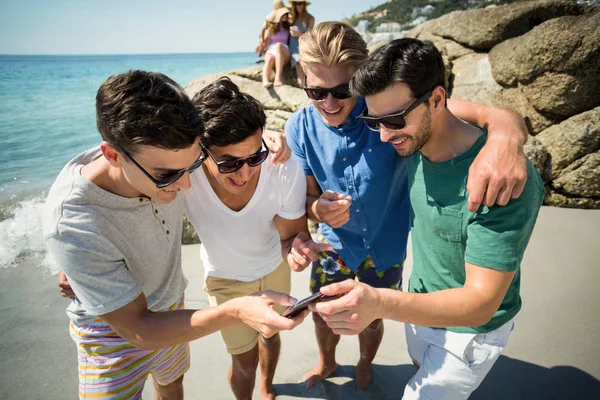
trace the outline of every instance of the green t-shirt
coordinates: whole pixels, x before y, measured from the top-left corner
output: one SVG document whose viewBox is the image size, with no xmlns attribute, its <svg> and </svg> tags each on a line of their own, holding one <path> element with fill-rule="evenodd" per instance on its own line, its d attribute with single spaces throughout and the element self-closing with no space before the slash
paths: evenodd
<svg viewBox="0 0 600 400">
<path fill-rule="evenodd" d="M 428 161 L 419 151 L 409 159 L 409 179 L 414 266 L 409 283 L 409 292 L 428 293 L 446 289 L 463 287 L 465 282 L 465 262 L 478 266 L 503 271 L 517 271 L 500 307 L 489 323 L 478 327 L 452 327 L 447 330 L 464 333 L 478 333 L 492 331 L 512 319 L 521 308 L 520 287 L 520 266 L 524 252 L 532 233 L 545 193 L 543 182 L 531 162 L 527 161 L 528 177 L 523 193 L 519 198 L 513 199 L 505 206 L 482 207 L 472 215 L 468 210 L 468 195 L 466 189 L 469 167 L 485 143 L 488 134 L 482 134 L 468 151 L 451 160 L 437 163 Z"/>
</svg>

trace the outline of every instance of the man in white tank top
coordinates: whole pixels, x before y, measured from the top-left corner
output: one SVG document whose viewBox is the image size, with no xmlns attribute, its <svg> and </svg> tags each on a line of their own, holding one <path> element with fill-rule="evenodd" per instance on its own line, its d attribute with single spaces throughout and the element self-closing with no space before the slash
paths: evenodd
<svg viewBox="0 0 600 400">
<path fill-rule="evenodd" d="M 194 97 L 193 101 L 205 124 L 206 129 L 200 140 L 207 158 L 201 169 L 191 177 L 191 189 L 186 192 L 186 213 L 199 234 L 201 242 L 201 257 L 205 271 L 205 286 L 211 305 L 218 305 L 232 299 L 268 289 L 290 294 L 290 269 L 301 271 L 318 258 L 316 252 L 329 249 L 328 245 L 316 244 L 310 239 L 305 211 L 306 183 L 303 171 L 294 158 L 281 165 L 273 164 L 261 135 L 267 118 L 259 102 L 243 92 L 228 78 L 224 77 L 209 85 Z M 232 358 L 230 377 L 231 387 L 237 399 L 251 399 L 253 391 L 257 366 L 260 361 L 261 372 L 260 391 L 263 399 L 275 398 L 272 383 L 280 349 L 280 338 L 276 335 L 268 340 L 248 325 L 221 329 L 222 337 Z M 277 311 L 283 311 L 282 307 L 275 305 Z"/>
</svg>

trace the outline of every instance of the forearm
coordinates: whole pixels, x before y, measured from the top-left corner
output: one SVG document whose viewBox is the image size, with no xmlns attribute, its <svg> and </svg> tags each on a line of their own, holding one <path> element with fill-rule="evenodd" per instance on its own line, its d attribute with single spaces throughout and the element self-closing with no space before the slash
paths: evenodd
<svg viewBox="0 0 600 400">
<path fill-rule="evenodd" d="M 180 310 L 165 312 L 156 312 L 147 311 L 141 315 L 136 325 L 129 332 L 124 332 L 120 335 L 140 349 L 152 350 L 171 346 L 191 341 L 203 337 L 227 327 L 240 323 L 237 317 L 235 308 L 227 303 L 221 305 L 200 310 Z"/>
<path fill-rule="evenodd" d="M 496 311 L 491 309 L 490 304 L 481 296 L 476 291 L 464 288 L 442 290 L 432 293 L 414 293 L 400 292 L 389 289 L 379 289 L 382 305 L 380 318 L 389 319 L 421 326 L 437 327 L 442 328 L 456 326 L 481 326 L 488 322 Z"/>
</svg>

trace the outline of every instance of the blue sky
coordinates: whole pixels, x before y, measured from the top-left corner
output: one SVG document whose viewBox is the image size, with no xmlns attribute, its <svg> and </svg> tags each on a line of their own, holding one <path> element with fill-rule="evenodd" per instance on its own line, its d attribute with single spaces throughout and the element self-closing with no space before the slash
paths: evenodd
<svg viewBox="0 0 600 400">
<path fill-rule="evenodd" d="M 259 29 L 265 17 L 272 9 L 272 0 L 60 0 L 0 0 L 0 54 L 103 54 L 233 52 L 253 51 Z M 308 9 L 319 22 L 327 20 L 339 20 L 384 2 L 386 0 L 313 0 Z"/>
</svg>

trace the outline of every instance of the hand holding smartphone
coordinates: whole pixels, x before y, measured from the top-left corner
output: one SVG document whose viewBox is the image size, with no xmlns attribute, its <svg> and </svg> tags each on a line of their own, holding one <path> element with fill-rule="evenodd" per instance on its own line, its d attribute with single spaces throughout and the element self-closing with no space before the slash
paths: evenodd
<svg viewBox="0 0 600 400">
<path fill-rule="evenodd" d="M 317 292 L 299 301 L 294 305 L 289 307 L 281 313 L 282 317 L 292 318 L 307 308 L 310 304 L 318 302 L 323 300 L 327 300 L 334 299 L 340 296 L 324 296 L 321 292 Z"/>
</svg>

